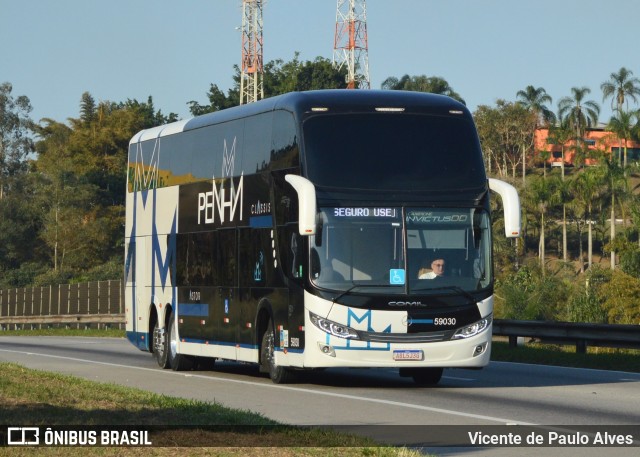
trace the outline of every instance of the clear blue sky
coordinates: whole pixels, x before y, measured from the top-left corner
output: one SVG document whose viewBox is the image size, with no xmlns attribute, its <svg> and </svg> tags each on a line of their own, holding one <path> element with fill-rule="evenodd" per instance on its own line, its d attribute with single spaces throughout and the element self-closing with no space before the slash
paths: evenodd
<svg viewBox="0 0 640 457">
<path fill-rule="evenodd" d="M 233 65 L 240 62 L 241 0 L 0 0 L 0 81 L 13 83 L 13 96 L 26 95 L 32 100 L 34 121 L 48 116 L 58 121 L 78 116 L 81 93 L 89 91 L 96 100 L 123 101 L 129 98 L 144 101 L 151 95 L 157 109 L 189 118 L 187 102 L 194 99 L 204 104 L 211 82 L 225 91 L 232 85 Z M 373 88 L 378 88 L 387 76 L 417 75 L 440 76 L 446 79 L 474 111 L 478 105 L 493 105 L 498 98 L 515 100 L 517 91 L 531 85 L 544 87 L 553 98 L 553 110 L 561 97 L 569 95 L 572 86 L 588 86 L 592 91 L 590 98 L 603 106 L 601 121 L 607 121 L 611 113 L 609 101 L 603 103 L 599 85 L 624 65 L 640 78 L 640 0 L 367 0 L 370 74 Z M 303 60 L 332 56 L 336 0 L 267 0 L 264 9 L 264 58 L 291 60 L 297 50 Z"/>
</svg>

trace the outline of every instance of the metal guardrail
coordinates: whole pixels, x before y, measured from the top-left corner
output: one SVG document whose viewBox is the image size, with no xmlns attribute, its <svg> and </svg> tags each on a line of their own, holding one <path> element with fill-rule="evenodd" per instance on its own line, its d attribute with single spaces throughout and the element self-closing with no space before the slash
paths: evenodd
<svg viewBox="0 0 640 457">
<path fill-rule="evenodd" d="M 108 314 L 80 315 L 76 314 L 74 315 L 59 315 L 37 316 L 4 317 L 0 317 L 0 326 L 22 326 L 39 327 L 58 324 L 63 324 L 68 325 L 75 324 L 87 326 L 94 324 L 101 326 L 108 326 L 112 324 L 125 324 L 125 314 Z"/>
<path fill-rule="evenodd" d="M 122 281 L 100 281 L 78 284 L 71 284 L 0 290 L 0 328 L 40 328 L 53 325 L 63 324 L 67 326 L 87 327 L 93 325 L 100 327 L 114 325 L 120 329 L 125 322 L 123 304 L 123 288 Z"/>
<path fill-rule="evenodd" d="M 493 323 L 493 335 L 508 336 L 510 346 L 517 347 L 518 337 L 528 337 L 536 339 L 543 343 L 556 344 L 575 344 L 577 353 L 585 353 L 588 346 L 601 347 L 640 349 L 640 325 L 604 324 L 575 323 L 565 322 L 505 320 L 495 319 Z"/>
</svg>

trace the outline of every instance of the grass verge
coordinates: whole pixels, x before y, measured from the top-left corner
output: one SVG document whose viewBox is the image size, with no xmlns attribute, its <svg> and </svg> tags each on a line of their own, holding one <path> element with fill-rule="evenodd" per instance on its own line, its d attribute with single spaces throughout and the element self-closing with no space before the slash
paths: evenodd
<svg viewBox="0 0 640 457">
<path fill-rule="evenodd" d="M 111 384 L 104 384 L 64 375 L 28 369 L 14 363 L 0 363 L 0 403 L 2 407 L 0 426 L 15 426 L 28 425 L 45 427 L 54 425 L 138 427 L 172 425 L 170 429 L 152 429 L 151 436 L 154 447 L 116 448 L 37 447 L 38 454 L 74 456 L 89 453 L 93 455 L 143 455 L 274 456 L 317 456 L 332 455 L 344 457 L 416 457 L 422 454 L 405 448 L 381 447 L 370 439 L 323 430 L 294 427 L 280 424 L 256 413 L 234 410 L 220 405 L 171 397 Z M 33 449 L 11 447 L 11 455 L 25 455 L 33 453 Z M 185 443 L 207 443 L 196 447 L 185 447 Z M 221 425 L 222 431 L 212 430 L 210 426 Z M 4 453 L 0 447 L 0 455 Z"/>
<path fill-rule="evenodd" d="M 596 348 L 589 348 L 586 354 L 576 353 L 575 346 L 532 343 L 512 349 L 506 342 L 493 341 L 491 359 L 498 361 L 539 364 L 570 367 L 633 372 L 640 373 L 640 351 L 628 349 Z"/>
</svg>

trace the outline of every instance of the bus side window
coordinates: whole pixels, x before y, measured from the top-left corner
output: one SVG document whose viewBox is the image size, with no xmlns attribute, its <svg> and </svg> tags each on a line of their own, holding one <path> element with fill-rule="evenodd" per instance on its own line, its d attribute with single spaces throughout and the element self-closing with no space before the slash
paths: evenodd
<svg viewBox="0 0 640 457">
<path fill-rule="evenodd" d="M 176 286 L 190 286 L 189 275 L 189 242 L 190 234 L 176 234 L 176 255 L 177 259 L 176 264 Z"/>
<path fill-rule="evenodd" d="M 292 232 L 290 238 L 290 248 L 292 256 L 291 261 L 291 274 L 293 278 L 303 278 L 303 239 L 297 232 Z"/>
<path fill-rule="evenodd" d="M 304 239 L 298 232 L 297 225 L 290 224 L 284 228 L 278 230 L 279 245 L 280 249 L 280 256 L 282 263 L 282 272 L 289 278 L 295 280 L 299 280 L 303 278 L 305 269 L 304 264 Z"/>
<path fill-rule="evenodd" d="M 217 275 L 219 280 L 217 285 L 224 287 L 236 287 L 237 269 L 237 264 L 236 229 L 222 229 L 217 232 L 218 236 L 217 251 Z"/>
<path fill-rule="evenodd" d="M 310 252 L 311 252 L 310 265 L 311 263 L 311 276 L 313 279 L 317 279 L 320 277 L 321 269 L 321 263 L 319 254 L 316 248 L 312 248 Z"/>
<path fill-rule="evenodd" d="M 295 119 L 291 113 L 281 110 L 273 112 L 273 130 L 271 147 L 269 168 L 272 170 L 279 170 L 293 168 L 299 166 L 299 153 Z"/>
</svg>

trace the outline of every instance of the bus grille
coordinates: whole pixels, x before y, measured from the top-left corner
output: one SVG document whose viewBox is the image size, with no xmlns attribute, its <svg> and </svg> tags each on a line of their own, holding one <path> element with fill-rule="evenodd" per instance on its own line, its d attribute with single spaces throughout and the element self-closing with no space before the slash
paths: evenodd
<svg viewBox="0 0 640 457">
<path fill-rule="evenodd" d="M 449 331 L 430 332 L 401 334 L 397 333 L 367 332 L 359 332 L 360 340 L 364 341 L 384 343 L 425 343 L 446 341 L 450 340 L 454 332 L 453 330 Z"/>
</svg>

